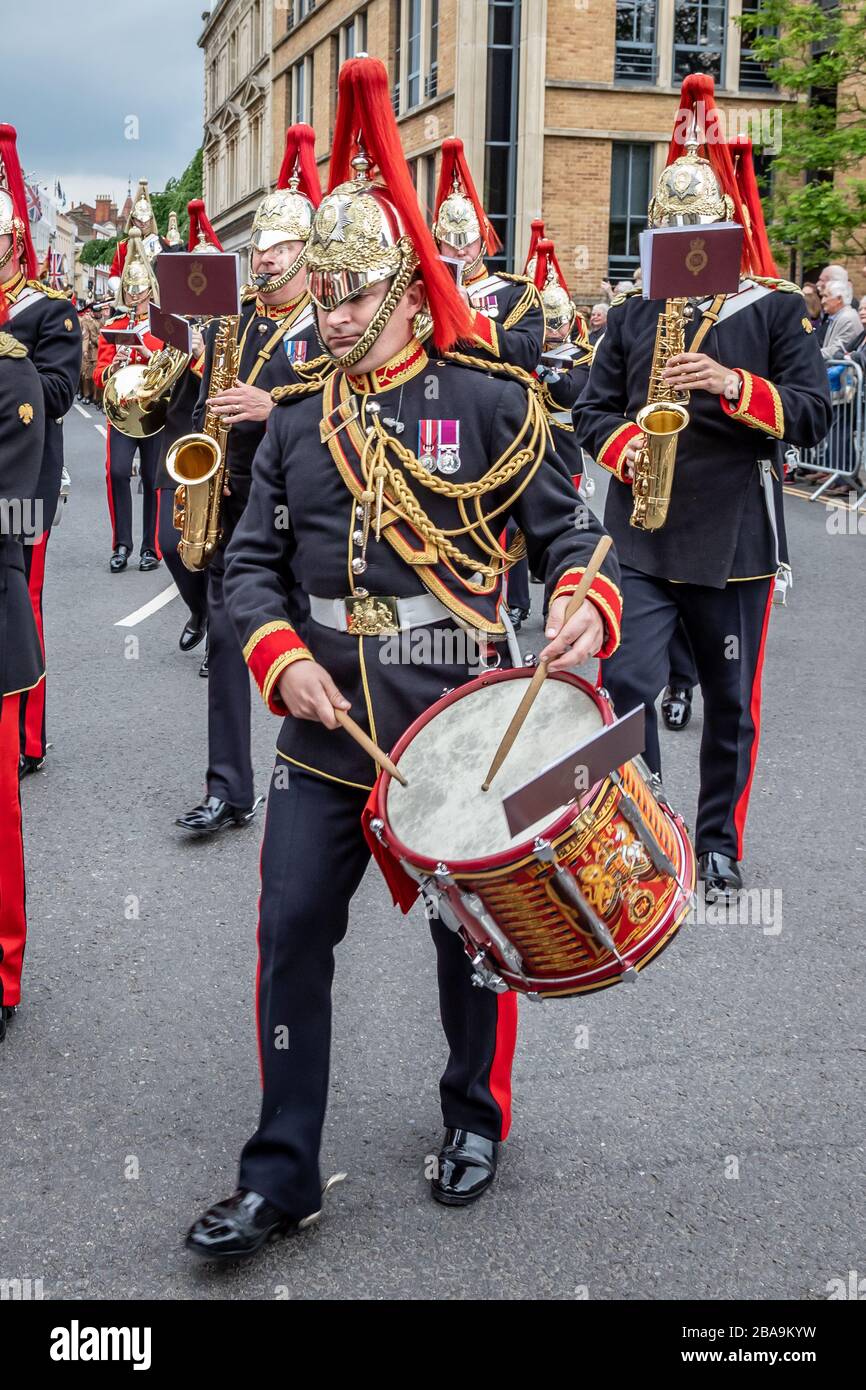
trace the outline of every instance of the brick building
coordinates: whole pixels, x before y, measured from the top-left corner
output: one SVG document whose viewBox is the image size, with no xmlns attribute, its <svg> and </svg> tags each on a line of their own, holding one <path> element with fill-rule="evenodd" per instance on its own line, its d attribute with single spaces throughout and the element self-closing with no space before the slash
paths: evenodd
<svg viewBox="0 0 866 1390">
<path fill-rule="evenodd" d="M 207 60 L 205 195 L 217 230 L 227 245 L 245 234 L 256 198 L 277 179 L 286 126 L 302 119 L 315 127 L 323 182 L 334 122 L 339 63 L 361 50 L 382 58 L 388 67 L 397 119 L 422 206 L 429 212 L 434 197 L 438 149 L 447 135 L 460 134 L 492 220 L 504 244 L 503 265 L 522 267 L 532 218 L 543 213 L 576 298 L 586 304 L 598 297 L 601 280 L 628 278 L 637 263 L 637 240 L 655 179 L 664 162 L 683 76 L 690 71 L 712 71 L 729 135 L 748 130 L 755 138 L 757 171 L 768 173 L 787 100 L 777 93 L 742 42 L 734 19 L 758 0 L 364 0 L 284 0 L 267 7 L 267 24 L 256 18 L 258 0 L 216 0 L 201 40 Z M 244 112 L 257 111 L 267 127 L 243 156 Z M 242 35 L 259 23 L 261 57 Z M 235 132 L 234 164 L 225 149 L 226 130 Z"/>
</svg>

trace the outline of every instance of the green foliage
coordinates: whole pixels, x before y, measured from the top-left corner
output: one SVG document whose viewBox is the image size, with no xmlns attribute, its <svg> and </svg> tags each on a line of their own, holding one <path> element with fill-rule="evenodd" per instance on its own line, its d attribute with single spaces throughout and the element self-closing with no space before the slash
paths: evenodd
<svg viewBox="0 0 866 1390">
<path fill-rule="evenodd" d="M 163 236 L 167 233 L 169 215 L 172 210 L 177 213 L 179 230 L 183 239 L 187 240 L 189 224 L 187 204 L 192 198 L 201 198 L 203 185 L 202 162 L 202 151 L 200 147 L 179 179 L 171 178 L 162 192 L 152 194 L 151 199 L 159 232 Z"/>
<path fill-rule="evenodd" d="M 111 265 L 118 243 L 118 237 L 106 239 L 94 239 L 84 243 L 79 254 L 80 262 L 89 266 L 102 265 Z"/>
<path fill-rule="evenodd" d="M 775 249 L 797 248 L 805 265 L 824 258 L 830 246 L 835 258 L 866 253 L 866 179 L 848 174 L 866 155 L 866 9 L 861 0 L 842 0 L 837 4 L 805 3 L 801 0 L 764 0 L 758 10 L 739 19 L 746 41 L 782 92 L 798 100 L 783 109 L 781 149 L 774 159 L 775 181 L 768 209 L 768 227 Z"/>
</svg>

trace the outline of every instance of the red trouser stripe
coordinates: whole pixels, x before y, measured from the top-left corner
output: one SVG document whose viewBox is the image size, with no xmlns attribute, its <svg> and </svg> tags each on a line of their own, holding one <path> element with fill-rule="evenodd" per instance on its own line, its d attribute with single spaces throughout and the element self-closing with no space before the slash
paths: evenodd
<svg viewBox="0 0 866 1390">
<path fill-rule="evenodd" d="M 42 735 L 46 694 L 46 682 L 44 678 L 35 688 L 27 693 L 24 712 L 24 755 L 42 758 L 45 752 L 42 741 Z M 42 602 L 48 535 L 47 530 L 32 549 L 32 556 L 28 581 L 29 594 L 36 624 L 44 663 L 45 651 Z"/>
<path fill-rule="evenodd" d="M 159 524 L 161 500 L 161 491 L 158 487 L 154 486 L 155 510 L 154 535 L 156 556 L 162 561 L 163 557 L 160 545 L 159 538 L 160 531 Z"/>
<path fill-rule="evenodd" d="M 763 663 L 767 636 L 775 585 L 775 580 L 770 580 L 761 636 L 753 680 L 750 703 L 750 715 L 754 730 L 752 740 L 749 771 L 745 785 L 735 807 L 734 820 L 738 845 L 737 857 L 740 861 L 743 856 L 743 839 L 747 812 L 759 745 Z"/>
<path fill-rule="evenodd" d="M 19 743 L 19 695 L 3 697 L 0 706 L 0 927 L 2 1002 L 7 1005 L 17 1005 L 20 1001 L 20 983 L 26 933 L 25 886 L 18 771 Z"/>
<path fill-rule="evenodd" d="M 502 1128 L 500 1138 L 505 1141 L 510 1130 L 512 1114 L 511 1076 L 517 1036 L 517 996 L 513 991 L 496 996 L 497 1013 L 496 1040 L 489 1081 L 490 1091 L 502 1114 Z"/>
</svg>

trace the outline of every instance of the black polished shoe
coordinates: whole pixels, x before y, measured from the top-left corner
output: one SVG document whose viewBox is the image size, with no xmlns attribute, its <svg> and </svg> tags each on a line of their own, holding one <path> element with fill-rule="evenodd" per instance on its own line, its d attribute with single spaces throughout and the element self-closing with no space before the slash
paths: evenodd
<svg viewBox="0 0 866 1390">
<path fill-rule="evenodd" d="M 9 1006 L 0 1004 L 0 1042 L 4 1041 L 6 1034 L 8 1024 L 14 1016 L 17 1011 L 17 1006 Z"/>
<path fill-rule="evenodd" d="M 27 776 L 38 772 L 43 766 L 45 762 L 45 755 L 38 757 L 31 755 L 19 755 L 19 781 Z"/>
<path fill-rule="evenodd" d="M 497 1166 L 498 1143 L 463 1129 L 448 1128 L 445 1133 L 444 1143 L 439 1155 L 437 1176 L 431 1181 L 431 1194 L 436 1201 L 447 1205 L 464 1206 L 478 1199 L 494 1180 Z"/>
<path fill-rule="evenodd" d="M 240 826 L 250 822 L 265 798 L 258 796 L 251 806 L 246 808 L 238 808 L 215 796 L 208 796 L 204 801 L 184 815 L 176 819 L 175 824 L 186 830 L 196 834 L 213 834 L 228 825 Z"/>
<path fill-rule="evenodd" d="M 109 563 L 109 568 L 112 573 L 118 573 L 122 571 L 127 567 L 128 559 L 130 553 L 129 548 L 124 545 L 119 545 L 114 550 Z"/>
<path fill-rule="evenodd" d="M 199 669 L 199 676 L 206 679 L 209 678 L 208 651 L 206 650 L 204 658 Z"/>
<path fill-rule="evenodd" d="M 692 690 L 686 687 L 678 686 L 668 686 L 664 693 L 661 704 L 661 711 L 664 724 L 669 730 L 678 731 L 685 729 L 690 721 L 692 713 Z"/>
<path fill-rule="evenodd" d="M 210 1207 L 193 1225 L 187 1233 L 185 1244 L 187 1248 L 200 1257 L 211 1260 L 235 1260 L 251 1256 L 265 1245 L 281 1236 L 304 1229 L 315 1222 L 320 1214 L 316 1212 L 299 1222 L 292 1219 L 261 1195 L 244 1189 L 239 1189 L 231 1197 Z"/>
<path fill-rule="evenodd" d="M 179 641 L 179 649 L 185 652 L 194 649 L 204 638 L 206 631 L 206 615 L 191 613 L 182 631 Z"/>
<path fill-rule="evenodd" d="M 143 550 L 140 557 L 139 568 L 140 572 L 148 572 L 157 569 L 161 562 L 153 550 Z"/>
<path fill-rule="evenodd" d="M 737 892 L 744 887 L 739 863 L 725 854 L 717 852 L 704 852 L 699 855 L 699 879 L 705 886 L 706 902 L 733 902 Z"/>
<path fill-rule="evenodd" d="M 516 606 L 508 608 L 508 613 L 512 623 L 515 632 L 519 631 L 524 621 L 529 617 L 530 609 Z"/>
</svg>

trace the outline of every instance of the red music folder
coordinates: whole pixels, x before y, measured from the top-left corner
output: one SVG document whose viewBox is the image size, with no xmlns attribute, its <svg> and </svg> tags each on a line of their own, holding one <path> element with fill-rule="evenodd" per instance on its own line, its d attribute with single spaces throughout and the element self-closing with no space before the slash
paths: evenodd
<svg viewBox="0 0 866 1390">
<path fill-rule="evenodd" d="M 203 316 L 235 315 L 239 313 L 240 299 L 240 263 L 236 253 L 210 253 L 202 254 L 193 252 L 159 256 L 156 262 L 156 270 L 160 293 L 160 304 L 164 312 L 176 315 Z"/>
<path fill-rule="evenodd" d="M 735 293 L 739 285 L 743 229 L 738 223 L 714 223 L 716 224 L 648 229 L 640 234 L 640 249 L 643 297 L 652 300 L 682 297 L 698 299 L 722 293 Z"/>
</svg>

